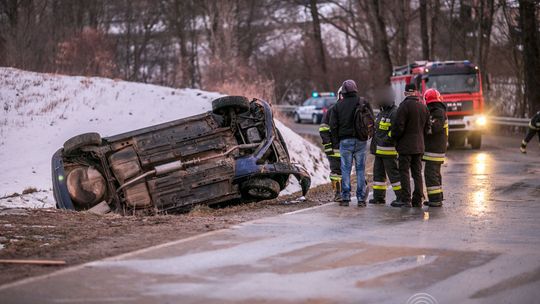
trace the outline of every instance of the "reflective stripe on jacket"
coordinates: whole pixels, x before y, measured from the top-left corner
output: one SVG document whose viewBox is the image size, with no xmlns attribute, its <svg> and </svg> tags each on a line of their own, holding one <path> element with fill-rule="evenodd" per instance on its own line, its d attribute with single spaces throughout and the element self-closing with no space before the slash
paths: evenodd
<svg viewBox="0 0 540 304">
<path fill-rule="evenodd" d="M 383 157 L 397 157 L 398 154 L 395 147 L 395 142 L 391 135 L 391 131 L 392 125 L 394 121 L 397 109 L 396 105 L 391 105 L 393 106 L 381 107 L 375 121 L 375 125 L 376 127 L 373 139 L 372 139 L 370 147 L 370 152 L 375 155 Z"/>
</svg>

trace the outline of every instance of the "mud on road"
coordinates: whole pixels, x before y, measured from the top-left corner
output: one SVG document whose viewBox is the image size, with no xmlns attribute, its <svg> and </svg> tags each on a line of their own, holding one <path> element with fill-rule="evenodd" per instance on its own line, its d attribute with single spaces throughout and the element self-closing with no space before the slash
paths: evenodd
<svg viewBox="0 0 540 304">
<path fill-rule="evenodd" d="M 215 209 L 207 207 L 197 207 L 188 213 L 172 215 L 142 216 L 98 215 L 88 213 L 54 209 L 0 209 L 0 259 L 46 259 L 67 261 L 65 266 L 51 266 L 0 264 L 0 284 L 6 283 L 32 276 L 48 273 L 62 268 L 100 259 L 211 231 L 230 227 L 240 223 L 311 207 L 330 202 L 332 198 L 329 184 L 310 189 L 305 201 L 292 203 L 297 196 L 285 196 L 274 200 L 248 204 L 244 204 Z"/>
</svg>

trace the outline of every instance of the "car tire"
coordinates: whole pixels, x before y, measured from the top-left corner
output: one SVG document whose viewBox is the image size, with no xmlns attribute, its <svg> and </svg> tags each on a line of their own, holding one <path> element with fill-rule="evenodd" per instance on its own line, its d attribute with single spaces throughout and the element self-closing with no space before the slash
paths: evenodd
<svg viewBox="0 0 540 304">
<path fill-rule="evenodd" d="M 312 123 L 315 124 L 319 124 L 320 122 L 318 116 L 319 115 L 313 114 L 312 117 Z"/>
<path fill-rule="evenodd" d="M 253 178 L 243 183 L 242 188 L 244 194 L 253 199 L 262 200 L 267 200 L 276 198 L 279 194 L 280 190 L 280 186 L 278 182 L 272 179 L 268 178 Z"/>
<path fill-rule="evenodd" d="M 227 96 L 219 98 L 212 101 L 212 110 L 214 114 L 223 115 L 228 113 L 231 108 L 237 113 L 242 113 L 248 111 L 250 108 L 250 102 L 246 97 L 242 96 Z"/>
<path fill-rule="evenodd" d="M 301 123 L 301 119 L 298 113 L 294 113 L 294 122 L 297 123 Z"/>
<path fill-rule="evenodd" d="M 465 146 L 465 135 L 463 134 L 453 134 L 451 133 L 448 139 L 448 143 L 450 148 L 461 148 Z"/>
<path fill-rule="evenodd" d="M 74 152 L 78 150 L 83 147 L 90 146 L 97 146 L 102 143 L 102 139 L 99 133 L 92 132 L 90 133 L 86 133 L 75 136 L 69 139 L 65 142 L 63 146 L 65 154 L 69 154 Z"/>
<path fill-rule="evenodd" d="M 472 149 L 477 150 L 481 148 L 482 142 L 482 137 L 481 133 L 476 132 L 468 136 L 468 143 L 471 145 Z"/>
</svg>

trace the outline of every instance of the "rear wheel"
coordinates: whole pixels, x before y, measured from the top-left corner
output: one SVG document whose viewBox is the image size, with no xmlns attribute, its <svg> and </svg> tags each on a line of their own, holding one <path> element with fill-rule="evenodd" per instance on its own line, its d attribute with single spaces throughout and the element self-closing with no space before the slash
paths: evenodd
<svg viewBox="0 0 540 304">
<path fill-rule="evenodd" d="M 448 140 L 449 146 L 452 148 L 459 148 L 464 147 L 465 143 L 465 138 L 464 134 L 458 133 L 450 133 Z"/>
<path fill-rule="evenodd" d="M 298 113 L 294 113 L 294 119 L 295 123 L 301 123 L 301 119 Z"/>
<path fill-rule="evenodd" d="M 478 132 L 475 132 L 468 136 L 468 141 L 472 148 L 476 150 L 481 148 L 482 142 L 482 134 Z"/>
<path fill-rule="evenodd" d="M 101 136 L 97 133 L 94 132 L 90 133 L 86 133 L 79 135 L 73 137 L 67 140 L 64 144 L 64 153 L 69 154 L 78 150 L 83 147 L 88 146 L 96 146 L 100 145 L 102 141 Z"/>
<path fill-rule="evenodd" d="M 244 193 L 251 198 L 259 200 L 265 200 L 272 199 L 276 198 L 279 194 L 280 190 L 280 186 L 278 182 L 272 179 L 268 178 L 253 178 L 243 183 L 242 188 Z"/>
<path fill-rule="evenodd" d="M 228 114 L 231 109 L 236 113 L 242 113 L 247 111 L 250 109 L 250 105 L 249 101 L 246 97 L 242 96 L 226 96 L 224 97 L 218 98 L 212 101 L 212 109 L 214 114 L 223 115 Z"/>
</svg>

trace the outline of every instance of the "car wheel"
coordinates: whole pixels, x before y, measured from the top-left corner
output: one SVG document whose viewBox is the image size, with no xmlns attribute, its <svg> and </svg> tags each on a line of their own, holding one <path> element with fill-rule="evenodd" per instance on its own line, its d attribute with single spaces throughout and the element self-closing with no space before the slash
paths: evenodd
<svg viewBox="0 0 540 304">
<path fill-rule="evenodd" d="M 298 113 L 294 113 L 294 119 L 295 123 L 301 123 L 301 119 Z"/>
<path fill-rule="evenodd" d="M 315 114 L 313 114 L 312 117 L 312 123 L 315 124 L 319 124 L 319 120 L 317 115 Z"/>
<path fill-rule="evenodd" d="M 482 142 L 482 137 L 481 133 L 475 132 L 468 137 L 468 141 L 471 145 L 472 149 L 473 149 L 477 150 L 481 148 Z"/>
<path fill-rule="evenodd" d="M 64 150 L 64 153 L 69 154 L 76 151 L 81 148 L 87 146 L 96 146 L 101 144 L 102 140 L 100 134 L 93 132 L 91 133 L 86 133 L 72 137 L 65 142 L 63 146 Z"/>
<path fill-rule="evenodd" d="M 465 136 L 462 134 L 454 134 L 450 133 L 448 140 L 449 147 L 452 148 L 460 148 L 464 146 L 465 144 Z"/>
<path fill-rule="evenodd" d="M 245 182 L 242 186 L 243 192 L 248 196 L 255 199 L 260 200 L 266 200 L 276 198 L 279 194 L 280 190 L 280 186 L 278 182 L 272 179 L 268 178 L 254 178 Z"/>
<path fill-rule="evenodd" d="M 246 97 L 242 96 L 227 96 L 219 98 L 212 101 L 212 112 L 219 115 L 223 115 L 228 113 L 231 108 L 233 110 L 237 113 L 242 113 L 248 111 L 250 108 L 250 102 Z"/>
</svg>

